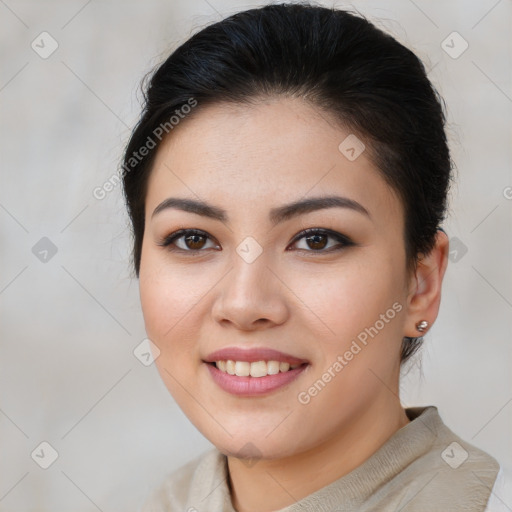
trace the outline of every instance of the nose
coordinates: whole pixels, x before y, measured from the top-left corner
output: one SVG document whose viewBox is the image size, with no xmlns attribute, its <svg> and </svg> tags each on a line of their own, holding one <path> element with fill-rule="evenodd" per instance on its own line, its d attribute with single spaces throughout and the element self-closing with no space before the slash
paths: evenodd
<svg viewBox="0 0 512 512">
<path fill-rule="evenodd" d="M 250 264 L 235 254 L 233 267 L 219 284 L 216 297 L 212 307 L 212 315 L 215 321 L 224 326 L 232 326 L 240 330 L 248 331 L 266 328 L 284 323 L 289 314 L 286 297 L 286 288 L 274 270 L 269 267 L 267 260 L 263 254 Z"/>
</svg>

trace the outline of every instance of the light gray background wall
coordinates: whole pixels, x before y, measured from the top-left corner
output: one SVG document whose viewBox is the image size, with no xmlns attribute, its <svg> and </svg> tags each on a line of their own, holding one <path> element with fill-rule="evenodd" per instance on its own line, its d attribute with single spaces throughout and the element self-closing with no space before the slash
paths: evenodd
<svg viewBox="0 0 512 512">
<path fill-rule="evenodd" d="M 138 295 L 138 282 L 130 279 L 128 225 L 119 185 L 102 200 L 95 199 L 92 192 L 115 174 L 121 152 L 140 111 L 137 92 L 141 77 L 183 40 L 207 24 L 242 9 L 264 4 L 217 0 L 143 1 L 100 0 L 46 1 L 0 0 L 1 68 L 0 309 L 0 511 L 137 511 L 148 493 L 169 472 L 211 446 L 186 419 L 161 382 L 154 365 L 146 367 L 132 353 L 145 336 Z M 354 6 L 419 54 L 447 104 L 451 150 L 458 169 L 458 185 L 452 190 L 450 218 L 445 226 L 452 240 L 451 258 L 445 279 L 440 316 L 425 338 L 421 369 L 418 359 L 401 381 L 403 406 L 436 404 L 445 422 L 462 437 L 492 454 L 504 465 L 512 466 L 512 303 L 511 46 L 511 2 L 506 0 L 464 1 L 388 0 L 324 3 L 341 7 Z M 454 30 L 464 39 L 447 39 L 453 55 L 459 53 L 465 40 L 470 46 L 455 59 L 441 45 Z M 37 465 L 51 462 L 51 449 L 40 442 L 49 442 L 59 456 L 47 470 Z M 59 46 L 49 57 L 52 42 L 43 32 L 47 31 Z M 58 251 L 53 256 L 48 241 L 39 242 L 46 236 Z"/>
</svg>

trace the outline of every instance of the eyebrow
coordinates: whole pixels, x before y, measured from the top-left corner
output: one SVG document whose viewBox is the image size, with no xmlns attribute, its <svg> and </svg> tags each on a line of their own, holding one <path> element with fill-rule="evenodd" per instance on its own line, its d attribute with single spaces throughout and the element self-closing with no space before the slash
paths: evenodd
<svg viewBox="0 0 512 512">
<path fill-rule="evenodd" d="M 371 215 L 365 207 L 356 201 L 346 197 L 336 196 L 325 196 L 323 197 L 314 197 L 296 201 L 270 210 L 269 217 L 270 222 L 274 225 L 290 219 L 296 216 L 323 209 L 337 207 L 350 209 L 366 216 L 371 219 Z M 192 213 L 223 222 L 228 222 L 228 216 L 226 211 L 221 208 L 202 201 L 186 198 L 180 198 L 170 197 L 161 202 L 154 210 L 151 217 L 152 218 L 160 212 L 166 209 L 177 209 Z"/>
</svg>

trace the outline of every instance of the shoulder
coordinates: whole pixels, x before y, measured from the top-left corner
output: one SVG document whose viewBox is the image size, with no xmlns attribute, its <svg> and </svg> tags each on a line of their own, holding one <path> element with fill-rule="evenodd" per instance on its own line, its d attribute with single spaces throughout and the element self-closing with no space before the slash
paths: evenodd
<svg viewBox="0 0 512 512">
<path fill-rule="evenodd" d="M 500 468 L 498 461 L 488 453 L 460 437 L 443 422 L 435 405 L 418 409 L 416 420 L 422 423 L 416 428 L 415 435 L 421 432 L 429 431 L 423 453 L 414 460 L 404 471 L 401 477 L 406 489 L 407 499 L 414 500 L 414 510 L 423 511 L 432 510 L 432 499 L 434 499 L 438 510 L 454 510 L 453 503 L 457 504 L 456 510 L 484 511 Z"/>
<path fill-rule="evenodd" d="M 209 483 L 218 473 L 222 455 L 216 448 L 212 449 L 202 453 L 180 467 L 167 474 L 159 486 L 152 490 L 149 495 L 140 512 L 163 512 L 186 511 L 187 503 L 194 501 L 194 495 L 201 492 L 201 487 L 209 484 Z"/>
<path fill-rule="evenodd" d="M 510 512 L 512 509 L 512 467 L 505 467 L 501 466 L 494 485 L 491 491 L 491 494 L 486 508 L 484 512 Z"/>
</svg>

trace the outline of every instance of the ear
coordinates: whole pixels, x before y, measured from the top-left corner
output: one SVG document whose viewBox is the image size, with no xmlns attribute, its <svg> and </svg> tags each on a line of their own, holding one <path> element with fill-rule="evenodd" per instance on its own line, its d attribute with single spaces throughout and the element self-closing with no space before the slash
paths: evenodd
<svg viewBox="0 0 512 512">
<path fill-rule="evenodd" d="M 425 319 L 431 327 L 437 317 L 441 298 L 441 294 L 442 282 L 448 262 L 449 246 L 449 240 L 447 234 L 440 228 L 438 228 L 435 246 L 430 253 L 421 257 L 418 262 L 416 271 L 411 277 L 409 283 L 409 289 L 407 301 L 407 319 L 405 325 L 405 329 L 404 336 L 413 337 L 417 337 L 423 335 L 426 331 L 422 333 L 416 329 L 416 324 Z"/>
</svg>

